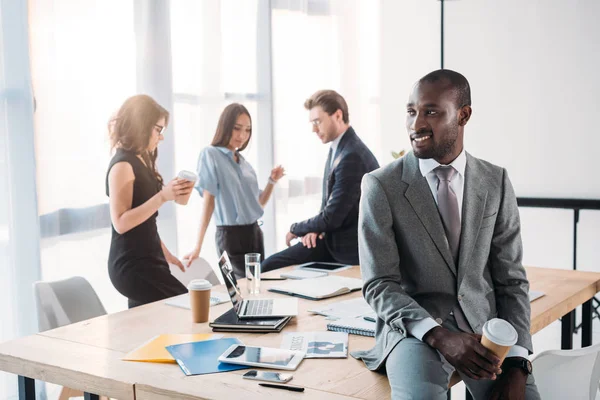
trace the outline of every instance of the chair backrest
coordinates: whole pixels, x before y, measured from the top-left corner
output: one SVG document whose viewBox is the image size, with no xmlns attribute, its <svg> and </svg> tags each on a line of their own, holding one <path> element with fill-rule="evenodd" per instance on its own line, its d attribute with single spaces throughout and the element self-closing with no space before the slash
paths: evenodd
<svg viewBox="0 0 600 400">
<path fill-rule="evenodd" d="M 207 279 L 212 285 L 217 285 L 221 284 L 211 265 L 204 258 L 200 257 L 193 261 L 189 268 L 188 267 L 184 273 L 176 265 L 170 264 L 170 270 L 173 276 L 175 276 L 186 288 L 190 281 L 194 279 Z"/>
<path fill-rule="evenodd" d="M 535 381 L 542 399 L 595 399 L 599 387 L 600 375 L 600 344 L 575 350 L 550 350 L 539 353 L 532 360 Z"/>
<path fill-rule="evenodd" d="M 36 301 L 39 331 L 45 331 L 85 320 L 106 314 L 106 311 L 96 293 L 88 281 L 82 277 L 72 277 L 67 279 L 49 282 L 41 281 L 34 283 L 34 293 Z"/>
</svg>

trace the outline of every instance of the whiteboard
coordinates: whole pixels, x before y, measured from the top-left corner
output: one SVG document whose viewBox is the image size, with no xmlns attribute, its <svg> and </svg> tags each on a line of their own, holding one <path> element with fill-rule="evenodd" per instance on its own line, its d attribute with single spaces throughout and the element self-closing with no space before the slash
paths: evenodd
<svg viewBox="0 0 600 400">
<path fill-rule="evenodd" d="M 511 180 L 518 196 L 537 197 L 600 198 L 600 178 L 596 161 L 600 154 L 600 129 L 597 122 L 600 116 L 600 0 L 463 0 L 445 3 L 445 67 L 463 73 L 472 85 L 473 115 L 465 130 L 465 147 L 471 154 L 507 168 Z"/>
</svg>

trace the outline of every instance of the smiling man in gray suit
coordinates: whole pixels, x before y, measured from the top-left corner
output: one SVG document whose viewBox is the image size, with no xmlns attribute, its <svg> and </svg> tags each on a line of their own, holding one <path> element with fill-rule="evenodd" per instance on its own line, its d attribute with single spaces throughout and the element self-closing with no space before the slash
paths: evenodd
<svg viewBox="0 0 600 400">
<path fill-rule="evenodd" d="M 372 350 L 355 353 L 371 370 L 386 370 L 394 399 L 445 399 L 450 375 L 456 369 L 476 399 L 539 399 L 527 355 L 531 353 L 529 285 L 523 265 L 519 215 L 515 195 L 505 169 L 468 155 L 463 148 L 464 129 L 472 114 L 470 88 L 465 77 L 455 71 L 439 70 L 426 75 L 415 84 L 407 106 L 406 125 L 414 152 L 363 177 L 359 224 L 359 255 L 364 284 L 364 296 L 378 316 L 376 331 L 377 344 Z M 479 343 L 484 322 L 495 317 L 505 319 L 517 330 L 518 340 L 501 366 L 499 359 Z"/>
</svg>

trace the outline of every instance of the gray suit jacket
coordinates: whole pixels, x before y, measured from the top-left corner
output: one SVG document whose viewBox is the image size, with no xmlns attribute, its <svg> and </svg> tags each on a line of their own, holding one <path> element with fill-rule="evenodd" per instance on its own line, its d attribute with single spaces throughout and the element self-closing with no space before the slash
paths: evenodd
<svg viewBox="0 0 600 400">
<path fill-rule="evenodd" d="M 364 285 L 363 295 L 379 317 L 376 326 L 376 345 L 372 350 L 355 352 L 353 356 L 363 359 L 369 369 L 375 370 L 382 367 L 387 356 L 397 343 L 407 336 L 406 323 L 430 317 L 438 321 L 444 321 L 458 301 L 473 331 L 481 334 L 484 322 L 494 317 L 505 319 L 515 327 L 518 333 L 518 344 L 532 352 L 530 329 L 530 306 L 528 298 L 529 284 L 522 263 L 522 250 L 519 214 L 513 188 L 504 169 L 473 157 L 467 153 L 462 216 L 462 226 L 458 267 L 454 263 L 447 241 L 438 209 L 425 177 L 421 175 L 417 158 L 411 152 L 398 160 L 363 177 L 359 222 L 359 258 Z"/>
</svg>

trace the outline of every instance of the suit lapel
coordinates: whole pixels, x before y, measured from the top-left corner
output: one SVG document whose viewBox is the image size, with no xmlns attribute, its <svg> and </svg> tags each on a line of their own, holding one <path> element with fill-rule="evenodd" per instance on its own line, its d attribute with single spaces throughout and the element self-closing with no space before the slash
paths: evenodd
<svg viewBox="0 0 600 400">
<path fill-rule="evenodd" d="M 418 217 L 426 229 L 438 250 L 440 252 L 451 271 L 456 275 L 457 270 L 453 260 L 445 234 L 440 215 L 434 199 L 428 184 L 426 178 L 421 175 L 418 165 L 418 161 L 412 152 L 405 156 L 402 180 L 409 184 L 408 188 L 404 194 Z"/>
<path fill-rule="evenodd" d="M 330 186 L 331 188 L 330 181 L 331 177 L 335 169 L 339 164 L 343 155 L 343 151 L 346 145 L 352 140 L 355 133 L 352 127 L 349 127 L 340 141 L 336 150 L 336 154 L 332 155 L 335 157 L 328 175 L 327 177 L 326 186 L 327 190 L 326 197 L 328 200 L 330 192 Z"/>
<path fill-rule="evenodd" d="M 479 232 L 487 198 L 487 190 L 481 179 L 482 174 L 478 167 L 476 159 L 473 159 L 467 152 L 467 162 L 465 172 L 465 177 L 462 214 L 461 233 L 459 256 L 458 283 L 459 288 L 463 278 L 468 269 L 468 263 L 475 246 Z"/>
</svg>

